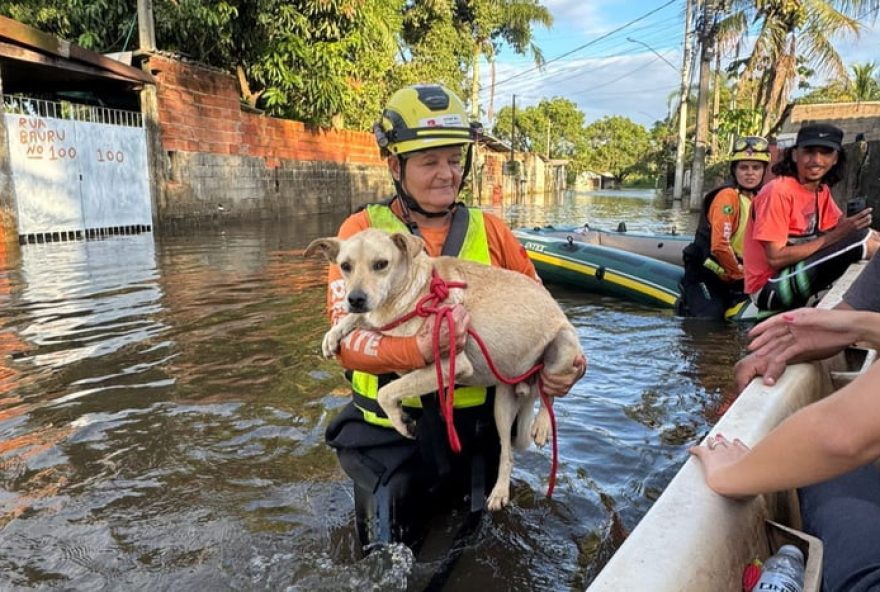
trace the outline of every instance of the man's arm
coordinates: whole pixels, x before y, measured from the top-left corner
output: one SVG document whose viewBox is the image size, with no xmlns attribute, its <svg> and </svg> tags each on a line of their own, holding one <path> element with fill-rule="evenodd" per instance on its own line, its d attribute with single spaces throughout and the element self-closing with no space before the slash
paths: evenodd
<svg viewBox="0 0 880 592">
<path fill-rule="evenodd" d="M 851 217 L 842 218 L 834 228 L 812 240 L 801 243 L 789 245 L 786 241 L 762 241 L 763 243 L 768 262 L 773 268 L 778 270 L 803 260 L 809 257 L 826 246 L 836 243 L 851 233 L 868 227 L 871 223 L 871 209 L 869 208 Z"/>
</svg>

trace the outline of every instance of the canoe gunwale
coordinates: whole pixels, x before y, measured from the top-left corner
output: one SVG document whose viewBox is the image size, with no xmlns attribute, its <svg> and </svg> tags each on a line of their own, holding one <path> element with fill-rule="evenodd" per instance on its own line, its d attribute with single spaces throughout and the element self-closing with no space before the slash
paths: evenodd
<svg viewBox="0 0 880 592">
<path fill-rule="evenodd" d="M 655 592 L 697 592 L 738 588 L 744 566 L 756 557 L 766 557 L 769 551 L 766 535 L 766 521 L 774 521 L 796 528 L 800 525 L 796 493 L 792 491 L 760 496 L 744 501 L 730 500 L 714 493 L 706 486 L 699 461 L 689 457 L 657 500 L 588 588 L 588 592 L 617 592 L 621 590 L 651 590 Z M 789 366 L 774 386 L 765 386 L 761 378 L 754 379 L 742 393 L 706 437 L 721 433 L 736 437 L 753 446 L 790 414 L 832 392 L 835 373 L 854 373 L 847 365 L 845 351 L 827 360 Z M 817 306 L 832 309 L 864 267 L 865 261 L 851 266 Z M 871 350 L 865 355 L 859 371 L 863 371 L 877 359 L 877 351 Z M 820 574 L 812 573 L 813 581 L 805 582 L 805 590 L 818 589 Z"/>
</svg>

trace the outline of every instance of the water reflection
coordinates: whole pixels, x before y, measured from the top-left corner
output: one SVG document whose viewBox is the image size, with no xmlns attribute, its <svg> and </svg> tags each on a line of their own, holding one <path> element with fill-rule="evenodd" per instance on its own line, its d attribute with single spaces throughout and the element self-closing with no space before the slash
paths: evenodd
<svg viewBox="0 0 880 592">
<path fill-rule="evenodd" d="M 539 226 L 547 224 L 585 224 L 604 229 L 616 229 L 621 222 L 625 223 L 628 229 L 654 232 L 692 234 L 696 226 L 698 214 L 679 208 L 670 208 L 658 193 L 652 190 L 633 190 L 579 192 L 567 191 L 526 196 L 519 201 L 510 201 L 495 205 L 489 201 L 479 204 L 484 208 L 504 215 L 515 226 Z"/>
<path fill-rule="evenodd" d="M 318 355 L 325 322 L 324 264 L 301 258 L 302 249 L 312 238 L 334 233 L 338 220 L 317 218 L 307 222 L 236 229 L 209 228 L 175 235 L 121 237 L 100 241 L 24 247 L 20 260 L 7 258 L 0 267 L 0 517 L 4 543 L 0 588 L 117 589 L 423 589 L 434 577 L 443 556 L 413 558 L 400 548 L 359 560 L 352 524 L 352 501 L 347 480 L 323 440 L 323 429 L 348 395 L 338 368 Z M 544 499 L 550 451 L 532 449 L 517 456 L 512 508 L 485 518 L 446 580 L 445 590 L 583 589 L 657 496 L 686 456 L 685 448 L 714 422 L 741 341 L 738 328 L 694 328 L 663 310 L 552 287 L 577 330 L 591 361 L 587 378 L 557 404 L 561 463 L 555 499 Z M 675 220 L 645 195 L 575 195 L 497 209 L 514 224 L 586 221 L 607 227 L 621 218 L 648 229 Z"/>
</svg>

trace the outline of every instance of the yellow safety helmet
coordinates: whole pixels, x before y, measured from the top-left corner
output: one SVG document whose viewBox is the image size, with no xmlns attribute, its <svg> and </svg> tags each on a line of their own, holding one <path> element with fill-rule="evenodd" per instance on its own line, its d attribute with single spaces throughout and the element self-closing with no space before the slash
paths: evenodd
<svg viewBox="0 0 880 592">
<path fill-rule="evenodd" d="M 380 148 L 384 154 L 400 155 L 438 147 L 472 144 L 480 130 L 479 124 L 470 124 L 464 104 L 457 95 L 441 85 L 420 85 L 405 87 L 393 94 L 382 114 L 381 120 L 375 124 L 373 130 Z"/>
<path fill-rule="evenodd" d="M 771 161 L 771 155 L 769 149 L 769 142 L 764 138 L 760 136 L 744 136 L 736 139 L 733 145 L 733 150 L 730 159 L 731 162 L 735 162 L 747 160 L 768 163 Z"/>
</svg>

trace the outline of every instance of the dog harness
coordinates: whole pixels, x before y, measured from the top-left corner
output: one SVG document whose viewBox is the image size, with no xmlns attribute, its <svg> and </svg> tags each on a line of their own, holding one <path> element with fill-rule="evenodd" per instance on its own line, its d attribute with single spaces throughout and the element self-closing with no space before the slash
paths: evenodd
<svg viewBox="0 0 880 592">
<path fill-rule="evenodd" d="M 453 256 L 487 265 L 491 264 L 488 242 L 482 211 L 459 204 L 453 215 L 450 231 L 443 248 L 442 255 Z M 377 401 L 378 390 L 387 383 L 397 378 L 396 374 L 375 375 L 367 372 L 353 371 L 351 377 L 354 404 L 363 414 L 364 420 L 371 424 L 391 428 L 391 423 Z M 410 228 L 394 214 L 388 204 L 370 204 L 365 208 L 371 227 L 390 232 L 411 233 Z M 487 391 L 486 387 L 467 386 L 455 388 L 454 408 L 476 407 L 487 403 Z M 414 396 L 403 400 L 403 407 L 422 408 L 421 396 Z"/>
</svg>

